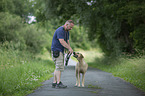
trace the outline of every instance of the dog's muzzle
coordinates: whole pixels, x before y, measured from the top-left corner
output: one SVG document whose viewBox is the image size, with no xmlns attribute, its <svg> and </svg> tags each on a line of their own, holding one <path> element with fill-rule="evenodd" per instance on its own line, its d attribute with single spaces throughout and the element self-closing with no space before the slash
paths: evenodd
<svg viewBox="0 0 145 96">
<path fill-rule="evenodd" d="M 77 53 L 73 52 L 73 56 L 76 58 L 79 56 L 75 54 Z"/>
</svg>

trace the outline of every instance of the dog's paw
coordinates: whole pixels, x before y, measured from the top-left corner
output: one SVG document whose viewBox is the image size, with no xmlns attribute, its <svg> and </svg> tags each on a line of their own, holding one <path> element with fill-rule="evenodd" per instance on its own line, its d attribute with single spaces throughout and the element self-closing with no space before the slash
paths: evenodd
<svg viewBox="0 0 145 96">
<path fill-rule="evenodd" d="M 78 87 L 81 87 L 79 84 Z"/>
<path fill-rule="evenodd" d="M 82 85 L 83 88 L 86 86 Z"/>
</svg>

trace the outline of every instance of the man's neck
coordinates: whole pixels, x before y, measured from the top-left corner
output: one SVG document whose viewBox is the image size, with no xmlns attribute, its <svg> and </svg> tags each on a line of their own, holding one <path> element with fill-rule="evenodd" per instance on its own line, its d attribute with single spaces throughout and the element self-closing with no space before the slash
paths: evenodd
<svg viewBox="0 0 145 96">
<path fill-rule="evenodd" d="M 64 30 L 67 31 L 66 28 L 68 26 L 64 25 L 63 26 Z"/>
</svg>

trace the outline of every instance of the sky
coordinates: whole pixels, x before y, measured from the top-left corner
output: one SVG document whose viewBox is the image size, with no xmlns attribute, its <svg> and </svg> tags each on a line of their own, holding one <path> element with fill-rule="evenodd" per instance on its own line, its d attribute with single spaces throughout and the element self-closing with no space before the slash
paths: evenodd
<svg viewBox="0 0 145 96">
<path fill-rule="evenodd" d="M 36 22 L 36 17 L 32 16 L 29 16 L 27 17 L 31 19 L 28 21 L 29 24 L 33 22 Z"/>
</svg>

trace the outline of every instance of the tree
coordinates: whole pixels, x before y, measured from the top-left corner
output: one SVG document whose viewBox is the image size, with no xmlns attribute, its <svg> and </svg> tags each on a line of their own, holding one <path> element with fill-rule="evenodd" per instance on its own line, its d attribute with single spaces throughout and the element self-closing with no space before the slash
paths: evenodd
<svg viewBox="0 0 145 96">
<path fill-rule="evenodd" d="M 79 24 L 81 24 L 87 28 L 88 28 L 88 36 L 91 41 L 95 39 L 97 39 L 97 44 L 99 44 L 103 51 L 108 55 L 118 55 L 122 53 L 123 52 L 134 53 L 136 48 L 143 50 L 145 49 L 144 47 L 144 43 L 140 43 L 140 42 L 144 42 L 144 36 L 140 37 L 139 36 L 143 35 L 144 29 L 145 19 L 145 1 L 139 0 L 88 0 L 58 0 L 60 1 L 54 0 L 44 0 L 45 5 L 44 10 L 42 9 L 41 11 L 43 15 L 45 20 L 49 20 L 52 18 L 59 18 L 61 22 L 67 19 L 70 19 L 77 18 L 76 21 Z"/>
<path fill-rule="evenodd" d="M 25 22 L 28 21 L 29 18 L 28 17 L 29 15 L 33 15 L 34 14 L 34 10 L 33 6 L 35 3 L 35 1 L 27 0 L 1 0 L 0 3 L 0 12 L 9 12 L 9 13 L 17 15 L 24 19 Z"/>
</svg>

